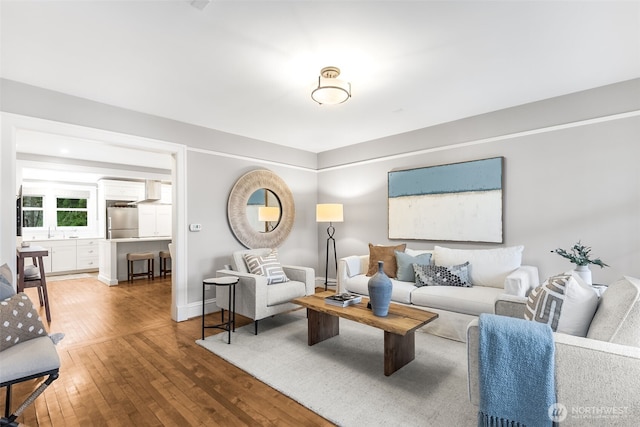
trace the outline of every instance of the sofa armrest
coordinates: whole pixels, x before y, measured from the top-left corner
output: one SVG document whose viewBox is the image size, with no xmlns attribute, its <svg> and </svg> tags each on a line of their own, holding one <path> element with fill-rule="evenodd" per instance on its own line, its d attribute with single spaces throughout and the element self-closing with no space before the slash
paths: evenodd
<svg viewBox="0 0 640 427">
<path fill-rule="evenodd" d="M 640 348 L 616 344 L 554 332 L 555 352 L 555 373 L 557 401 L 567 408 L 567 417 L 561 425 L 565 426 L 602 425 L 603 419 L 592 412 L 593 417 L 589 418 L 589 411 L 605 411 L 616 416 L 618 421 L 622 421 L 619 425 L 632 426 L 640 415 L 640 390 L 637 386 L 637 380 L 640 376 Z M 474 319 L 467 328 L 468 390 L 471 403 L 479 406 L 479 363 L 478 359 L 479 339 L 478 319 Z"/>
<path fill-rule="evenodd" d="M 504 287 L 506 293 L 512 295 L 520 296 L 524 297 L 528 295 L 530 291 L 539 285 L 539 276 L 537 267 L 533 266 L 525 266 L 523 265 L 508 275 L 505 280 Z"/>
<path fill-rule="evenodd" d="M 474 319 L 467 327 L 467 364 L 468 370 L 467 374 L 468 384 L 468 392 L 470 401 L 473 405 L 478 406 L 480 402 L 479 395 L 479 363 L 478 359 L 479 347 L 479 332 L 478 319 Z"/>
<path fill-rule="evenodd" d="M 230 276 L 239 277 L 240 281 L 248 284 L 254 287 L 263 286 L 267 286 L 267 279 L 265 276 L 248 273 L 241 272 L 233 270 L 218 270 L 216 273 L 216 277 Z"/>
<path fill-rule="evenodd" d="M 362 255 L 358 256 L 352 256 L 339 259 L 338 263 L 337 280 L 337 292 L 340 293 L 347 292 L 345 282 L 349 277 L 353 277 L 359 274 L 366 274 L 367 272 L 369 261 L 369 255 Z"/>
<path fill-rule="evenodd" d="M 219 270 L 215 273 L 217 277 L 230 276 L 239 277 L 239 282 L 235 287 L 236 295 L 236 313 L 255 319 L 257 311 L 256 301 L 267 301 L 267 278 L 263 276 L 231 270 Z M 221 308 L 228 310 L 228 287 L 220 287 L 216 292 L 216 305 Z"/>
<path fill-rule="evenodd" d="M 603 421 L 611 422 L 616 425 L 635 426 L 640 418 L 640 389 L 637 382 L 640 377 L 640 348 L 558 333 L 554 333 L 557 401 L 567 407 L 568 417 L 561 425 L 566 426 L 604 425 Z M 585 412 L 595 410 L 611 416 L 603 419 L 601 414 Z"/>
<path fill-rule="evenodd" d="M 298 281 L 305 284 L 305 295 L 311 295 L 315 293 L 315 272 L 313 268 L 300 266 L 283 265 L 282 267 L 285 273 L 290 280 Z"/>
<path fill-rule="evenodd" d="M 494 303 L 494 313 L 500 315 L 511 317 L 520 318 L 520 319 L 524 318 L 525 307 L 528 300 L 526 297 L 523 297 L 506 294 L 501 294 Z"/>
</svg>

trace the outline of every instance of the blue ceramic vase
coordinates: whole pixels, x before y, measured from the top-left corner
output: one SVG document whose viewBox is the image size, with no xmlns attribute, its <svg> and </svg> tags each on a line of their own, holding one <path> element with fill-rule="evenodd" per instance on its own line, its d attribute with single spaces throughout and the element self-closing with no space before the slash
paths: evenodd
<svg viewBox="0 0 640 427">
<path fill-rule="evenodd" d="M 391 300 L 392 286 L 391 280 L 389 278 L 383 271 L 383 261 L 378 261 L 378 272 L 369 279 L 368 284 L 368 289 L 372 311 L 374 315 L 381 317 L 386 317 L 388 314 L 389 305 Z"/>
</svg>

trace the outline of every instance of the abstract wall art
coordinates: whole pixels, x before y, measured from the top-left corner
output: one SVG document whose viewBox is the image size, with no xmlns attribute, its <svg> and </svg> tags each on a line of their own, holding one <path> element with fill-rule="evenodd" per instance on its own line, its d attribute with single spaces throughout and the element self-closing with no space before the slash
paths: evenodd
<svg viewBox="0 0 640 427">
<path fill-rule="evenodd" d="M 503 243 L 503 156 L 459 163 L 426 167 L 407 170 L 392 171 L 388 173 L 388 231 L 390 239 L 402 239 L 448 241 Z"/>
</svg>

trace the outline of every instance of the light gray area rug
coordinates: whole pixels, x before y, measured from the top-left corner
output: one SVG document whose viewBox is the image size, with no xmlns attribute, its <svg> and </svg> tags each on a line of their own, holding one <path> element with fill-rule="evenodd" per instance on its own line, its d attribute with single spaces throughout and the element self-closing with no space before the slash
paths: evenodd
<svg viewBox="0 0 640 427">
<path fill-rule="evenodd" d="M 253 324 L 238 329 L 232 335 L 232 343 L 227 345 L 227 333 L 221 333 L 196 342 L 200 345 L 340 426 L 477 426 L 476 408 L 469 403 L 466 376 L 466 345 L 418 331 L 416 335 L 416 359 L 387 378 L 383 372 L 383 331 L 340 318 L 340 335 L 312 346 L 307 346 L 307 322 L 305 309 L 260 321 L 259 335 L 253 335 Z"/>
</svg>

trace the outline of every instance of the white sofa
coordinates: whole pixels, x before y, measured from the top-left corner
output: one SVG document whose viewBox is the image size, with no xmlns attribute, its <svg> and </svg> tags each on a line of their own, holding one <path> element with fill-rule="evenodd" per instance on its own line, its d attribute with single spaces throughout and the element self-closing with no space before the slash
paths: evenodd
<svg viewBox="0 0 640 427">
<path fill-rule="evenodd" d="M 609 286 L 600 299 L 598 307 L 589 327 L 586 338 L 560 333 L 553 333 L 555 348 L 555 381 L 557 402 L 563 406 L 564 412 L 560 413 L 564 420 L 559 424 L 563 427 L 578 426 L 640 426 L 640 389 L 638 382 L 640 375 L 640 279 L 624 277 Z M 470 400 L 475 405 L 479 405 L 479 363 L 478 359 L 479 337 L 478 321 L 474 321 L 468 327 L 468 375 Z M 496 301 L 495 314 L 523 318 L 527 298 L 505 297 Z"/>
<path fill-rule="evenodd" d="M 439 318 L 425 327 L 429 333 L 466 343 L 466 333 L 468 324 L 482 313 L 493 313 L 495 302 L 502 293 L 523 297 L 528 295 L 529 291 L 539 285 L 538 267 L 521 265 L 523 246 L 518 246 L 501 248 L 465 250 L 435 246 L 434 250 L 416 250 L 406 249 L 405 253 L 415 255 L 431 253 L 431 265 L 451 266 L 469 262 L 469 277 L 473 287 L 439 286 L 428 286 L 416 287 L 414 282 L 399 281 L 393 278 L 392 302 L 415 306 L 438 314 Z M 368 296 L 368 282 L 371 276 L 366 276 L 369 266 L 369 255 L 343 257 L 339 262 L 337 279 L 339 292 L 348 292 Z"/>
</svg>

